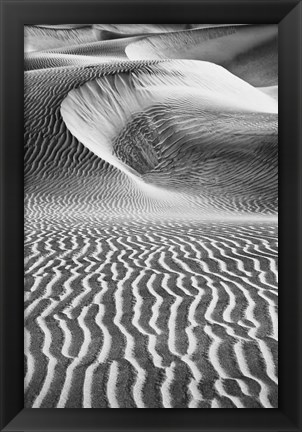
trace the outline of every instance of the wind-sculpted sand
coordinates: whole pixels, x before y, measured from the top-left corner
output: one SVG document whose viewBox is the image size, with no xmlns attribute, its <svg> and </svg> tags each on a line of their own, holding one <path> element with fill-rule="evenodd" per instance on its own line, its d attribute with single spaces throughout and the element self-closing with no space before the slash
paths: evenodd
<svg viewBox="0 0 302 432">
<path fill-rule="evenodd" d="M 177 58 L 209 61 L 223 66 L 234 74 L 255 86 L 269 86 L 278 84 L 278 57 L 277 52 L 278 48 L 277 41 L 278 29 L 277 25 L 259 25 L 255 26 L 247 25 L 231 25 L 229 26 L 199 28 L 175 32 L 150 35 L 130 43 L 126 50 L 127 56 L 131 59 L 173 59 Z"/>
<path fill-rule="evenodd" d="M 25 251 L 25 407 L 32 408 L 272 408 L 278 407 L 277 222 L 277 88 L 265 83 L 256 88 L 219 64 L 202 58 L 171 59 L 161 56 L 171 46 L 170 37 L 182 38 L 184 33 L 215 30 L 229 38 L 230 27 L 169 27 L 159 28 L 148 25 L 134 28 L 100 25 L 62 25 L 58 28 L 43 25 L 32 32 L 34 44 L 40 31 L 56 33 L 55 42 L 60 39 L 60 32 L 77 32 L 78 41 L 26 54 L 25 62 Z M 139 58 L 152 37 L 161 37 L 160 59 Z M 270 28 L 259 32 L 256 26 L 237 26 L 250 28 L 245 32 L 258 34 L 253 50 L 276 31 Z M 126 34 L 130 37 L 85 40 L 88 30 L 99 38 L 98 31 Z M 192 37 L 188 51 L 195 52 L 199 46 Z M 128 60 L 136 45 L 138 60 Z M 251 69 L 257 70 L 252 54 Z M 204 38 L 201 53 L 207 42 Z"/>
</svg>

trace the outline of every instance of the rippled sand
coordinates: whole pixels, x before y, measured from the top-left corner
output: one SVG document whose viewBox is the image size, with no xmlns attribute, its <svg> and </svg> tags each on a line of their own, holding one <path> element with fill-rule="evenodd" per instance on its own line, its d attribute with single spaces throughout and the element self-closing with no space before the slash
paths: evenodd
<svg viewBox="0 0 302 432">
<path fill-rule="evenodd" d="M 102 408 L 276 408 L 278 384 L 277 243 L 278 147 L 276 26 L 152 25 L 99 25 L 30 26 L 25 29 L 25 256 L 25 406 L 39 408 L 69 407 Z"/>
</svg>

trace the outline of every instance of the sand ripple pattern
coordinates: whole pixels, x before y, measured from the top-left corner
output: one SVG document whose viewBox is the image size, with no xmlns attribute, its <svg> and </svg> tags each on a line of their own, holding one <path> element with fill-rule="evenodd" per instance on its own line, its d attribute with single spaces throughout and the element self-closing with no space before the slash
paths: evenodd
<svg viewBox="0 0 302 432">
<path fill-rule="evenodd" d="M 25 382 L 25 399 L 27 407 L 72 407 L 171 408 L 200 407 L 243 408 L 254 407 L 271 408 L 277 406 L 277 250 L 277 226 L 270 224 L 249 224 L 213 223 L 199 224 L 151 223 L 104 224 L 98 228 L 87 226 L 57 230 L 50 224 L 27 234 L 26 243 L 28 254 L 26 269 L 25 315 L 27 372 Z"/>
</svg>

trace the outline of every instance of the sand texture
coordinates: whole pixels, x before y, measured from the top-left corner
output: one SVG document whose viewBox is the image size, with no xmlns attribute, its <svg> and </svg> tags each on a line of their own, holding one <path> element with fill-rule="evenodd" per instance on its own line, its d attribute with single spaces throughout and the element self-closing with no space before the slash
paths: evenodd
<svg viewBox="0 0 302 432">
<path fill-rule="evenodd" d="M 24 403 L 26 408 L 278 408 L 278 108 L 277 29 L 274 25 L 156 24 L 137 25 L 99 24 L 25 26 L 24 170 L 25 176 L 25 362 Z"/>
</svg>

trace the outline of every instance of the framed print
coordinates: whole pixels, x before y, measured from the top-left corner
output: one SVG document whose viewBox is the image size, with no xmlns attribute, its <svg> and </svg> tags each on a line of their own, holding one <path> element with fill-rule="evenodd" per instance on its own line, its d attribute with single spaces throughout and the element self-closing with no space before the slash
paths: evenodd
<svg viewBox="0 0 302 432">
<path fill-rule="evenodd" d="M 2 60 L 1 271 L 2 318 L 1 431 L 37 430 L 139 430 L 158 431 L 255 430 L 301 431 L 301 298 L 300 294 L 301 222 L 301 1 L 270 1 L 261 2 L 216 0 L 212 2 L 69 1 L 1 1 Z M 187 24 L 197 17 L 203 24 Z"/>
</svg>

